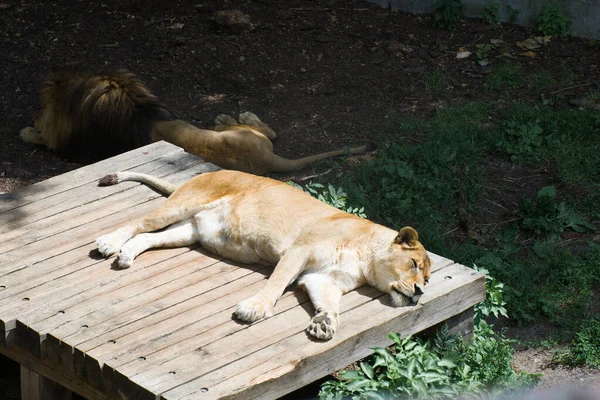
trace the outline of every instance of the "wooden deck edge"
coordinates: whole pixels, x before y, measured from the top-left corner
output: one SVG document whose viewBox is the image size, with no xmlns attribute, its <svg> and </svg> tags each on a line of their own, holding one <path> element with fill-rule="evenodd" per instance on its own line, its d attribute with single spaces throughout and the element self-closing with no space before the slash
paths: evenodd
<svg viewBox="0 0 600 400">
<path fill-rule="evenodd" d="M 274 399 L 289 393 L 331 373 L 339 369 L 339 364 L 348 365 L 371 354 L 369 349 L 375 347 L 384 347 L 392 344 L 391 340 L 387 338 L 387 333 L 394 332 L 399 332 L 404 336 L 415 334 L 425 331 L 432 325 L 438 325 L 453 317 L 462 315 L 466 311 L 485 299 L 485 275 L 481 275 L 465 286 L 471 288 L 482 287 L 465 298 L 460 296 L 464 290 L 454 290 L 449 293 L 449 297 L 435 299 L 428 304 L 425 310 L 421 310 L 419 314 L 434 311 L 427 319 L 423 320 L 417 317 L 416 323 L 403 328 L 403 322 L 414 322 L 415 313 L 409 313 L 366 330 L 338 345 L 333 349 L 304 359 L 293 367 L 275 371 L 272 378 L 266 378 L 259 382 L 255 379 L 251 386 L 243 386 L 233 393 L 218 398 L 227 400 Z M 444 308 L 441 303 L 445 300 L 449 300 L 452 305 L 462 303 L 462 311 L 450 305 Z M 162 400 L 172 399 L 167 392 L 161 396 Z M 213 397 L 209 395 L 207 399 Z"/>
<path fill-rule="evenodd" d="M 87 384 L 81 380 L 65 374 L 56 369 L 43 360 L 37 359 L 26 352 L 16 347 L 7 347 L 0 345 L 0 353 L 17 362 L 22 366 L 40 375 L 45 377 L 71 391 L 89 400 L 115 400 Z"/>
</svg>

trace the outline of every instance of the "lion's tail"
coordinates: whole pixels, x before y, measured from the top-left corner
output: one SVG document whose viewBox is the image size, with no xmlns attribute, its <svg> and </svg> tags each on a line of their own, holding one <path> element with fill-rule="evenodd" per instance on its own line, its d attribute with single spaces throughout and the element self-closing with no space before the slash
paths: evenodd
<svg viewBox="0 0 600 400">
<path fill-rule="evenodd" d="M 173 113 L 154 96 L 135 74 L 123 69 L 98 73 L 74 72 L 56 73 L 42 84 L 41 96 L 44 113 L 48 112 L 48 117 L 42 118 L 41 122 L 45 124 L 40 130 L 49 137 L 49 147 L 66 155 L 84 151 L 91 153 L 95 158 L 109 156 L 139 147 L 150 143 L 153 125 L 155 121 L 175 119 Z"/>
<path fill-rule="evenodd" d="M 109 174 L 99 180 L 98 186 L 110 186 L 126 181 L 134 181 L 143 183 L 156 189 L 165 194 L 169 195 L 178 189 L 178 186 L 167 181 L 147 174 L 132 172 L 119 172 L 117 173 Z"/>
<path fill-rule="evenodd" d="M 359 155 L 368 153 L 377 149 L 377 145 L 374 143 L 369 143 L 362 146 L 351 148 L 336 150 L 324 153 L 322 153 L 298 159 L 285 159 L 272 153 L 272 163 L 270 171 L 273 172 L 290 172 L 299 170 L 315 162 L 333 157 L 347 155 Z"/>
</svg>

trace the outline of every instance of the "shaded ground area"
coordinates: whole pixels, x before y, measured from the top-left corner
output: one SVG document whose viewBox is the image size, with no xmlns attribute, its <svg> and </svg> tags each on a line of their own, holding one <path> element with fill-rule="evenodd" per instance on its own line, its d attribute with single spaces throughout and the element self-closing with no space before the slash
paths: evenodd
<svg viewBox="0 0 600 400">
<path fill-rule="evenodd" d="M 61 68 L 92 69 L 107 67 L 127 67 L 140 76 L 181 118 L 206 128 L 219 113 L 255 112 L 281 135 L 274 146 L 277 154 L 290 158 L 374 140 L 393 114 L 401 117 L 433 115 L 434 110 L 467 101 L 486 99 L 490 92 L 482 85 L 504 60 L 519 66 L 522 73 L 541 72 L 539 81 L 514 77 L 516 91 L 503 100 L 507 107 L 514 101 L 539 100 L 540 96 L 560 96 L 555 105 L 567 108 L 569 100 L 581 98 L 590 88 L 600 89 L 600 50 L 586 39 L 556 39 L 535 51 L 535 57 L 518 55 L 525 51 L 515 45 L 533 35 L 529 29 L 511 26 L 494 27 L 475 20 L 464 22 L 453 33 L 433 28 L 429 17 L 392 12 L 359 0 L 263 0 L 127 1 L 84 2 L 67 0 L 57 2 L 0 0 L 0 45 L 2 49 L 0 92 L 0 192 L 6 192 L 82 166 L 61 159 L 42 148 L 21 142 L 18 131 L 31 124 L 39 108 L 37 88 L 47 73 Z M 491 183 L 485 190 L 495 194 L 485 213 L 478 215 L 478 226 L 488 226 L 488 230 L 507 218 L 523 195 L 532 196 L 540 187 L 554 183 L 553 166 L 513 167 L 498 160 L 491 160 L 483 167 Z M 529 360 L 548 356 L 528 348 L 517 353 L 516 365 L 542 371 L 553 384 L 598 382 L 598 373 L 564 370 L 542 369 L 545 364 Z M 249 16 L 250 25 L 240 28 L 218 24 L 216 11 L 238 9 Z M 3 399 L 18 392 L 18 385 L 12 387 L 5 382 L 14 382 L 10 364 L 3 362 L 0 385 Z M 503 43 L 485 51 L 494 54 L 494 60 L 484 67 L 477 63 L 476 45 L 490 44 L 490 39 L 501 39 Z M 460 60 L 455 56 L 464 48 L 474 55 Z M 411 144 L 419 136 L 390 138 Z"/>
</svg>

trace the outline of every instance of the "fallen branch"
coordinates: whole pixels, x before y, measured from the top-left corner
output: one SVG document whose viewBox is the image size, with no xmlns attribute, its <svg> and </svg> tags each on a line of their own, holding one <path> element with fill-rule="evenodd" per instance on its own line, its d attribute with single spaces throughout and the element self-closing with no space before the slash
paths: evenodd
<svg viewBox="0 0 600 400">
<path fill-rule="evenodd" d="M 591 82 L 583 84 L 567 87 L 563 88 L 556 91 L 552 92 L 552 94 L 556 94 L 561 92 L 564 91 L 577 88 L 588 86 L 592 85 L 594 82 Z"/>
</svg>

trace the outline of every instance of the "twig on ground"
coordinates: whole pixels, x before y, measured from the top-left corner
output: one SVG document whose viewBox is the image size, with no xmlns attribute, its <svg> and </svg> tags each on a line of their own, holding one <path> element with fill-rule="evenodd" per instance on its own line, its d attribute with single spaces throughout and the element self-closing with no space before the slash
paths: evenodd
<svg viewBox="0 0 600 400">
<path fill-rule="evenodd" d="M 483 199 L 497 206 L 498 207 L 503 209 L 509 212 L 510 212 L 510 210 L 500 204 L 497 203 L 491 200 L 485 198 Z"/>
<path fill-rule="evenodd" d="M 297 179 L 301 182 L 303 182 L 307 180 L 325 175 L 329 173 L 334 169 L 332 168 L 331 168 L 326 171 L 322 173 L 318 174 L 315 174 L 299 178 Z"/>
<path fill-rule="evenodd" d="M 165 22 L 170 20 L 170 18 L 162 18 L 162 19 L 151 21 L 147 21 L 149 22 L 144 23 L 144 26 L 148 27 L 149 26 L 155 25 L 160 23 Z"/>
<path fill-rule="evenodd" d="M 459 227 L 457 227 L 453 229 L 449 231 L 448 231 L 440 236 L 442 236 L 442 237 L 447 235 L 459 229 Z"/>
<path fill-rule="evenodd" d="M 561 92 L 564 91 L 577 88 L 588 86 L 592 85 L 594 82 L 591 82 L 587 83 L 563 88 L 552 92 L 552 94 L 556 94 Z"/>
<path fill-rule="evenodd" d="M 595 110 L 600 111 L 600 104 L 584 100 L 570 100 L 569 103 L 576 106 L 587 108 Z"/>
</svg>

